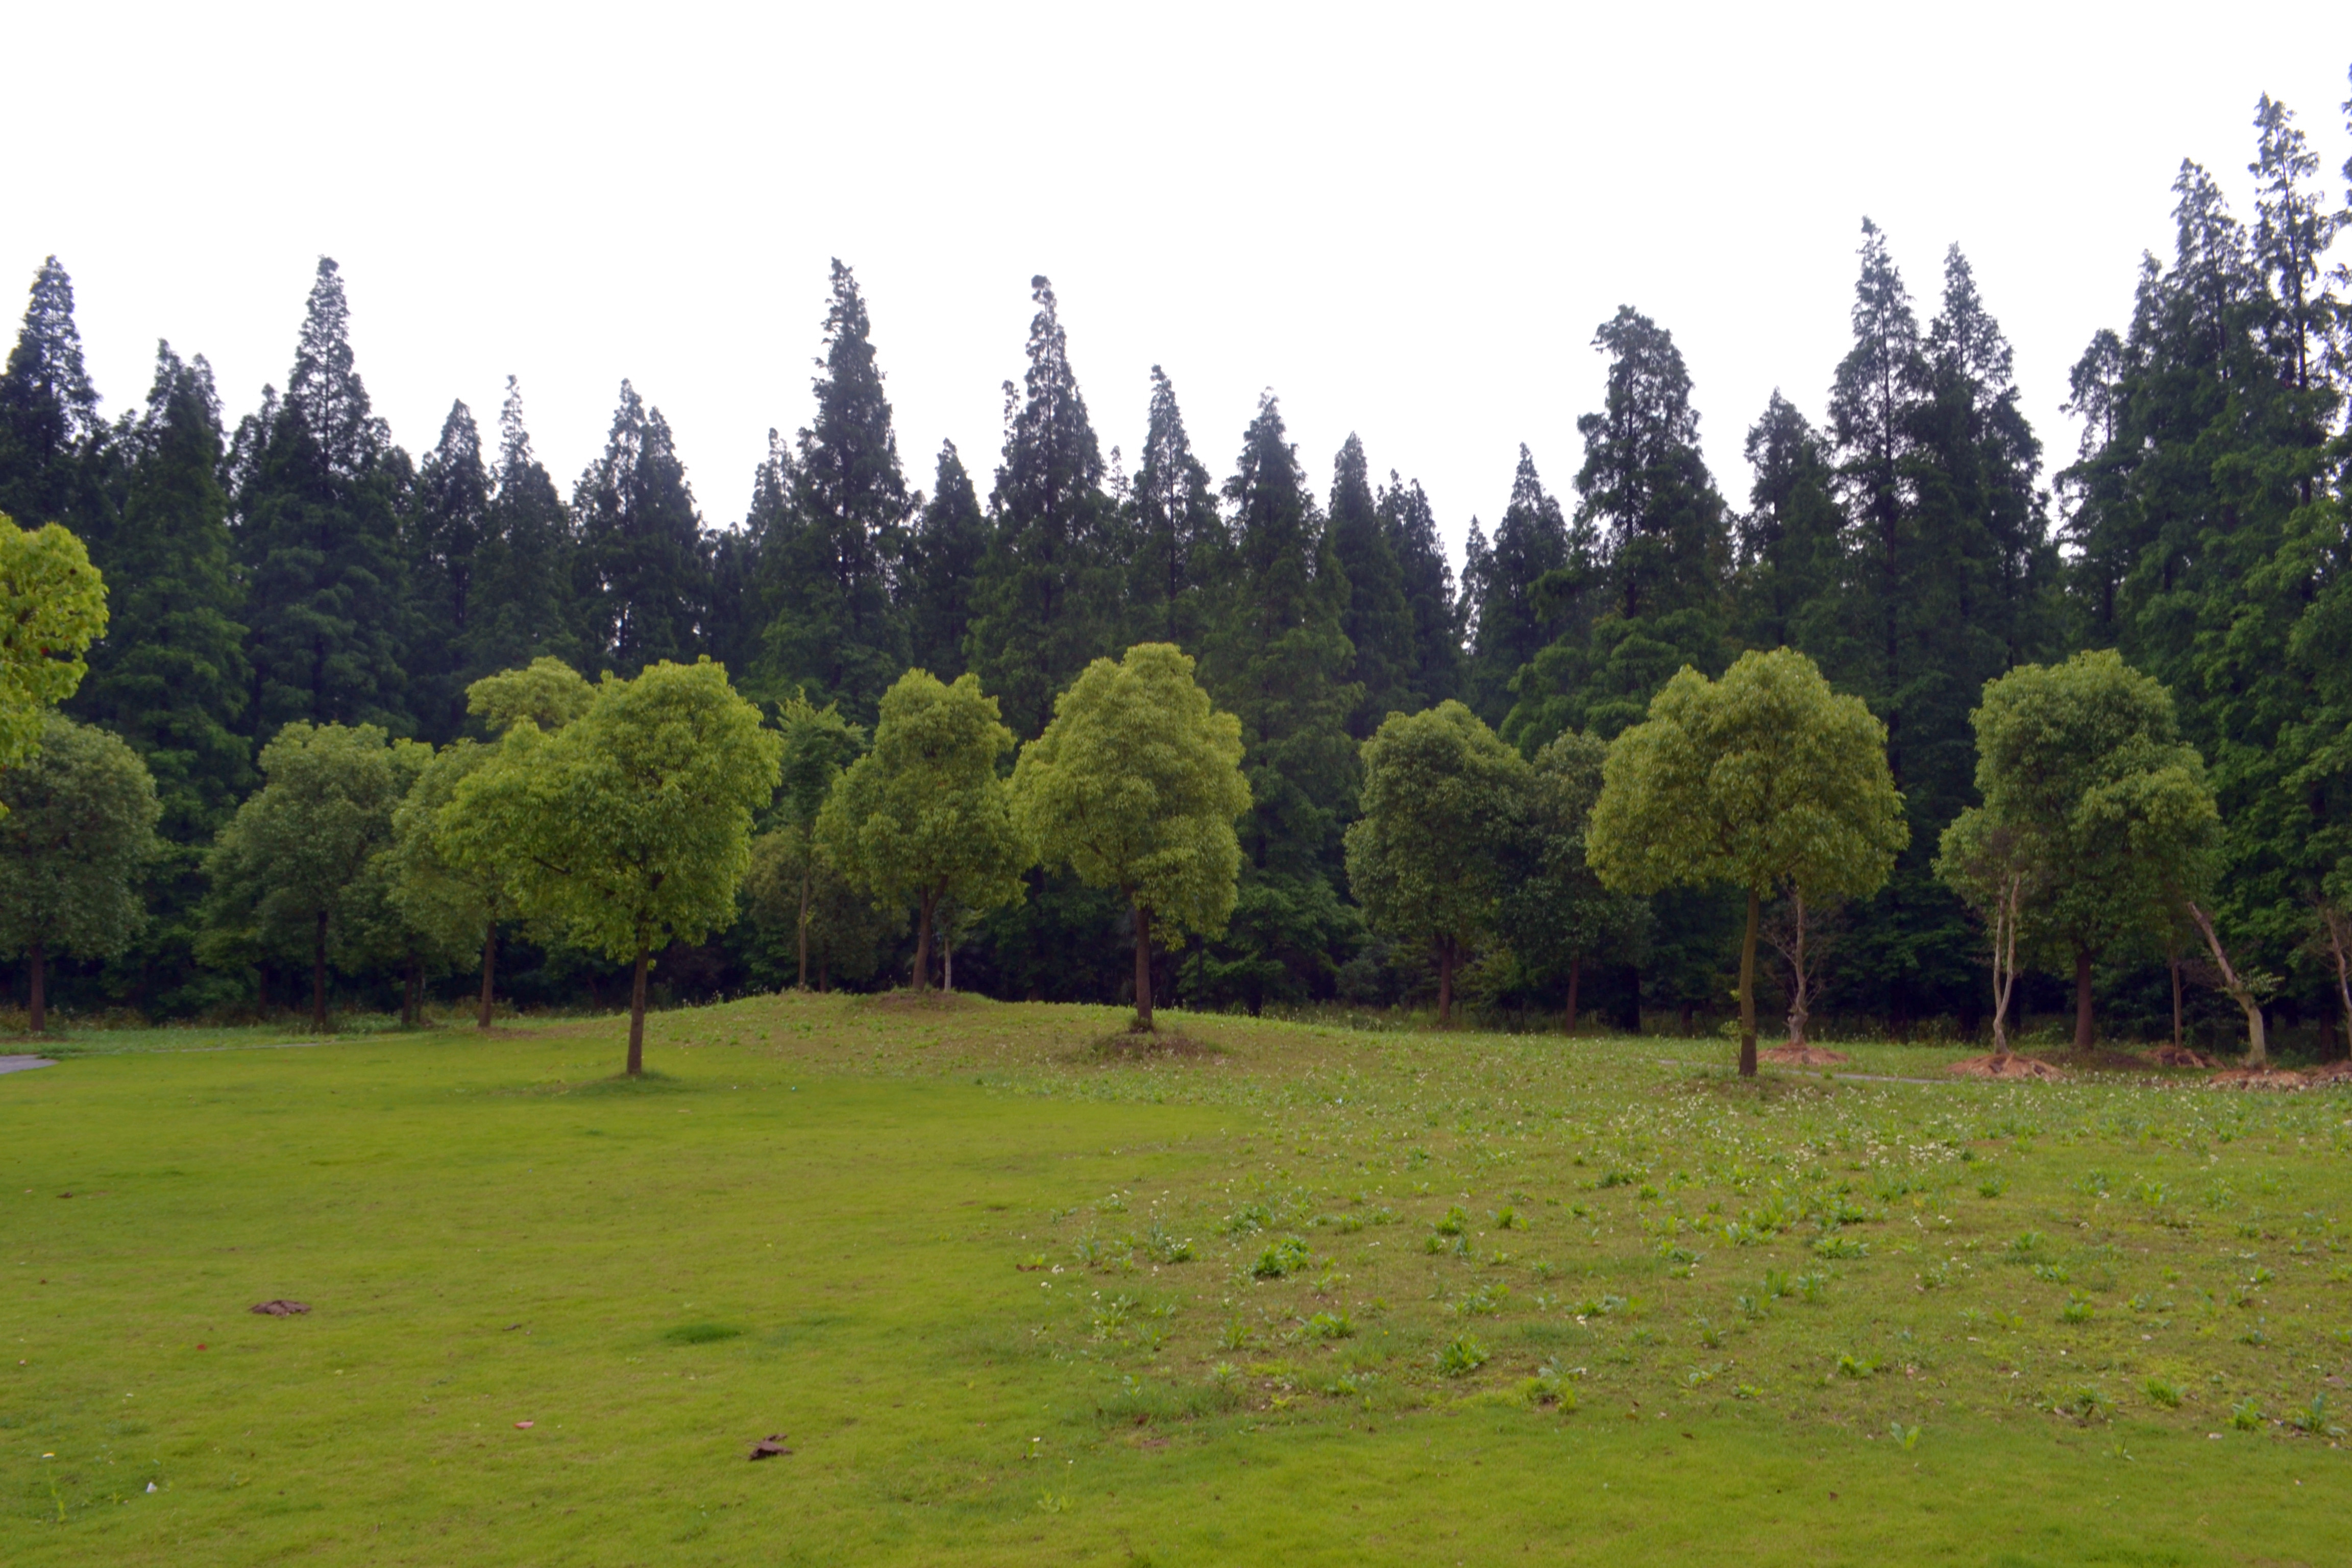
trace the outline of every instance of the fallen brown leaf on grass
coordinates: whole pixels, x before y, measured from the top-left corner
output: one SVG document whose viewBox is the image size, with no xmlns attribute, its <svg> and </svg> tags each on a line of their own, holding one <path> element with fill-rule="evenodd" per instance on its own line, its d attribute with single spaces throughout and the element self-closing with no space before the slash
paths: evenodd
<svg viewBox="0 0 2352 1568">
<path fill-rule="evenodd" d="M 785 1446 L 785 1434 L 776 1433 L 758 1441 L 753 1445 L 749 1455 L 750 1459 L 755 1461 L 773 1457 L 792 1455 L 793 1450 Z"/>
<path fill-rule="evenodd" d="M 281 1317 L 309 1313 L 311 1310 L 308 1304 L 283 1299 L 277 1299 L 252 1306 L 249 1310 L 254 1314 Z"/>
</svg>

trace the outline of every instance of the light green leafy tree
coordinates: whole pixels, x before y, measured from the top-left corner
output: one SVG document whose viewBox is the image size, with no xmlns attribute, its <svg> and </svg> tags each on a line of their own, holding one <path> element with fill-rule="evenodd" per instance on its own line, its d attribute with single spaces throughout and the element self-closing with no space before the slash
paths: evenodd
<svg viewBox="0 0 2352 1568">
<path fill-rule="evenodd" d="M 811 974 L 821 992 L 837 982 L 863 984 L 881 970 L 891 948 L 905 935 L 908 923 L 904 908 L 882 909 L 832 865 L 812 837 L 781 827 L 753 837 L 751 861 L 739 895 L 751 938 L 744 946 L 755 976 L 764 981 L 798 975 L 803 990 Z"/>
<path fill-rule="evenodd" d="M 1740 1014 L 1739 1072 L 1756 1073 L 1755 973 L 1762 901 L 1781 889 L 1815 900 L 1867 897 L 1883 884 L 1909 834 L 1885 757 L 1885 730 L 1859 699 L 1833 692 L 1810 658 L 1782 648 L 1745 654 L 1717 681 L 1685 667 L 1651 700 L 1647 721 L 1622 732 L 1611 746 L 1588 837 L 1590 860 L 1604 885 L 1628 892 L 1653 892 L 1675 884 L 1728 883 L 1745 891 L 1747 907 L 1738 994 Z"/>
<path fill-rule="evenodd" d="M 46 964 L 55 952 L 100 958 L 121 951 L 146 921 L 138 879 L 160 848 L 153 831 L 160 811 L 154 784 L 144 763 L 124 742 L 105 731 L 75 723 L 53 712 L 47 715 L 37 752 L 20 765 L 0 774 L 0 955 L 25 954 L 29 968 L 29 1026 L 36 1034 L 46 1029 Z"/>
<path fill-rule="evenodd" d="M 1241 855 L 1234 822 L 1250 808 L 1250 789 L 1240 770 L 1243 749 L 1238 718 L 1217 710 L 1194 677 L 1193 660 L 1170 643 L 1132 646 L 1118 661 L 1097 658 L 1055 699 L 1054 717 L 1039 738 L 1024 745 L 1012 779 L 1015 809 L 1044 865 L 1067 868 L 1085 884 L 1115 891 L 1131 907 L 1134 927 L 1136 1027 L 1148 1032 L 1152 1026 L 1151 942 L 1221 935 L 1234 908 Z"/>
<path fill-rule="evenodd" d="M 1019 876 L 1034 857 L 1013 814 L 1010 789 L 997 773 L 997 760 L 1014 744 L 997 706 L 970 673 L 948 686 L 920 668 L 904 674 L 882 697 L 872 750 L 845 769 L 819 815 L 816 834 L 818 850 L 875 901 L 917 912 L 914 988 L 927 991 L 934 916 L 943 898 L 977 911 L 995 908 L 1020 896 Z"/>
<path fill-rule="evenodd" d="M 1452 1023 L 1454 978 L 1465 954 L 1494 928 L 1505 886 L 1500 848 L 1531 787 L 1529 765 L 1463 704 L 1450 700 L 1418 714 L 1391 713 L 1361 748 L 1363 776 L 1359 819 L 1346 830 L 1346 861 L 1350 887 L 1374 929 L 1396 940 L 1427 944 L 1437 964 L 1440 1026 Z"/>
<path fill-rule="evenodd" d="M 2158 940 L 2171 913 L 2207 897 L 2220 823 L 2197 750 L 2180 739 L 2172 697 L 2158 681 L 2128 667 L 2114 650 L 2095 650 L 2053 666 L 2025 664 L 1988 683 L 1973 717 L 1978 746 L 1977 786 L 1982 802 L 1955 822 L 1955 850 L 2001 834 L 2022 877 L 2017 920 L 2027 946 L 2073 968 L 2076 1004 L 2075 1048 L 2089 1051 L 2096 1038 L 2091 973 L 2100 954 L 2128 942 Z M 1963 860 L 1947 856 L 1948 880 L 1969 897 Z"/>
<path fill-rule="evenodd" d="M 866 749 L 866 731 L 844 719 L 833 702 L 819 708 L 796 692 L 780 710 L 777 725 L 783 741 L 781 783 L 775 809 L 776 835 L 790 842 L 770 848 L 761 864 L 776 872 L 787 865 L 796 880 L 794 918 L 797 987 L 805 991 L 809 985 L 811 924 L 820 893 L 831 894 L 825 884 L 840 874 L 823 858 L 816 843 L 816 821 L 841 774 Z M 836 960 L 849 955 L 846 949 L 835 952 L 845 938 L 852 948 L 866 937 L 862 922 L 832 898 L 827 911 L 829 927 L 819 942 L 833 944 L 818 954 L 821 967 L 848 973 Z M 761 909 L 766 910 L 773 890 L 763 886 Z"/>
<path fill-rule="evenodd" d="M 106 595 L 102 580 L 79 537 L 56 522 L 27 531 L 0 512 L 0 770 L 16 765 L 40 742 L 46 712 L 74 693 L 87 671 L 84 655 L 107 626 Z"/>
<path fill-rule="evenodd" d="M 512 890 L 522 869 L 517 844 L 488 816 L 452 809 L 461 783 L 501 756 L 499 747 L 462 738 L 434 754 L 394 814 L 393 846 L 385 852 L 392 901 L 407 926 L 436 952 L 480 949 L 478 1028 L 492 1026 L 499 925 L 519 916 Z M 569 665 L 544 656 L 529 667 L 484 677 L 467 688 L 468 711 L 499 736 L 527 721 L 541 733 L 559 730 L 588 710 L 594 689 Z"/>
<path fill-rule="evenodd" d="M 1500 848 L 1502 877 L 1496 916 L 1498 932 L 1522 972 L 1531 978 L 1565 981 L 1565 1026 L 1572 1035 L 1578 1027 L 1580 981 L 1586 963 L 1633 940 L 1647 914 L 1643 900 L 1603 887 L 1588 862 L 1586 841 L 1591 812 L 1600 792 L 1607 743 L 1593 734 L 1570 730 L 1537 752 Z"/>
<path fill-rule="evenodd" d="M 380 727 L 292 723 L 284 726 L 262 751 L 258 764 L 266 781 L 222 831 L 205 862 L 211 884 L 200 951 L 213 963 L 234 962 L 257 953 L 307 952 L 312 972 L 312 1026 L 325 1030 L 327 971 L 331 948 L 359 959 L 377 946 L 361 928 L 375 920 L 370 902 L 383 894 L 373 875 L 374 858 L 392 842 L 394 812 L 431 754 L 428 748 L 411 741 L 391 742 Z"/>
<path fill-rule="evenodd" d="M 520 715 L 500 743 L 498 759 L 458 782 L 445 814 L 471 823 L 464 831 L 503 841 L 512 852 L 510 892 L 524 915 L 565 931 L 578 945 L 634 967 L 625 1073 L 641 1077 L 647 975 L 652 953 L 674 942 L 697 942 L 735 919 L 738 887 L 749 865 L 752 815 L 770 801 L 777 784 L 781 740 L 730 684 L 724 668 L 705 658 L 690 666 L 659 661 L 629 680 L 607 673 L 580 716 L 551 734 Z"/>
</svg>

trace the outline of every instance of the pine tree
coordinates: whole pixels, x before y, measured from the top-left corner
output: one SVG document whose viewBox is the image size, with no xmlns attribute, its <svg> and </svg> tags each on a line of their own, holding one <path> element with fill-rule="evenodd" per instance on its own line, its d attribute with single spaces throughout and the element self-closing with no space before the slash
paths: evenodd
<svg viewBox="0 0 2352 1568">
<path fill-rule="evenodd" d="M 1410 710 L 1418 710 L 1458 696 L 1462 686 L 1465 607 L 1428 499 L 1418 481 L 1405 482 L 1391 469 L 1388 484 L 1381 489 L 1375 503 L 1392 553 L 1399 565 L 1402 587 L 1411 619 L 1407 686 Z"/>
<path fill-rule="evenodd" d="M 1571 543 L 1566 517 L 1558 500 L 1545 490 L 1528 448 L 1522 444 L 1508 505 L 1489 544 L 1473 529 L 1473 537 L 1484 547 L 1473 555 L 1465 574 L 1465 589 L 1476 605 L 1466 677 L 1472 709 L 1490 723 L 1499 723 L 1509 708 L 1511 683 L 1521 669 L 1562 630 L 1564 600 L 1556 594 L 1539 596 L 1538 585 L 1548 575 L 1584 563 Z"/>
<path fill-rule="evenodd" d="M 1229 542 L 1212 477 L 1193 453 L 1171 383 L 1160 366 L 1154 364 L 1146 437 L 1130 494 L 1131 531 L 1135 544 L 1129 574 L 1129 637 L 1137 640 L 1165 641 L 1198 652 L 1214 608 L 1211 603 Z"/>
<path fill-rule="evenodd" d="M 500 448 L 468 593 L 468 614 L 463 640 L 466 668 L 478 676 L 524 667 L 543 655 L 580 663 L 583 655 L 574 604 L 577 547 L 569 517 L 556 485 L 532 452 L 517 381 L 509 375 L 499 423 Z"/>
<path fill-rule="evenodd" d="M 249 681 L 226 518 L 228 501 L 216 476 L 222 458 L 221 415 L 210 368 L 201 355 L 189 364 L 161 342 L 152 386 L 143 411 L 122 433 L 128 468 L 121 517 L 100 566 L 109 582 L 112 634 L 92 650 L 90 674 L 71 706 L 76 715 L 121 735 L 141 755 L 157 783 L 163 836 L 175 845 L 203 844 L 217 830 L 252 784 L 250 748 L 237 731 Z"/>
<path fill-rule="evenodd" d="M 704 648 L 704 624 L 709 611 L 710 548 L 669 428 L 657 408 L 648 408 L 625 379 L 604 451 L 575 484 L 572 504 L 587 580 L 583 605 L 588 658 L 628 678 L 662 660 L 689 664 Z"/>
<path fill-rule="evenodd" d="M 939 455 L 932 494 L 923 508 L 908 546 L 902 579 L 912 664 L 949 682 L 963 672 L 966 641 L 973 613 L 973 595 L 988 545 L 988 526 L 972 482 L 952 441 L 946 441 Z"/>
<path fill-rule="evenodd" d="M 231 457 L 233 531 L 247 584 L 247 614 L 254 690 L 247 721 L 262 737 L 290 721 L 376 724 L 401 734 L 415 727 L 407 701 L 408 606 L 399 547 L 398 510 L 410 467 L 371 407 L 349 344 L 349 306 L 335 262 L 320 258 L 284 398 L 266 387 L 262 409 L 242 422 Z"/>
<path fill-rule="evenodd" d="M 1349 733 L 1360 742 L 1370 737 L 1390 711 L 1418 711 L 1412 682 L 1415 655 L 1412 609 L 1406 600 L 1402 569 L 1379 511 L 1360 440 L 1351 433 L 1336 457 L 1328 514 L 1331 552 L 1347 584 L 1348 595 L 1340 624 L 1355 652 L 1347 678 L 1365 693 L 1349 717 Z"/>
<path fill-rule="evenodd" d="M 1001 701 L 1004 722 L 1022 739 L 1039 734 L 1050 716 L 1052 699 L 1094 658 L 1110 651 L 1118 629 L 1111 612 L 1113 500 L 1105 488 L 1106 464 L 1067 357 L 1066 340 L 1049 280 L 1041 275 L 1031 279 L 1037 310 L 1027 340 L 1029 367 L 1022 388 L 1004 383 L 1006 436 L 992 498 L 995 529 L 982 576 L 968 647 L 970 668 Z"/>
<path fill-rule="evenodd" d="M 1738 521 L 1735 636 L 1747 647 L 1767 650 L 1782 645 L 1804 650 L 1834 678 L 1853 657 L 1839 603 L 1843 584 L 1843 517 L 1834 492 L 1834 475 L 1822 439 L 1801 413 L 1775 390 L 1763 414 L 1748 432 L 1743 451 L 1754 475 L 1749 511 Z"/>
<path fill-rule="evenodd" d="M 836 702 L 859 721 L 871 721 L 883 690 L 906 668 L 906 630 L 894 605 L 892 574 L 905 549 L 905 533 L 912 506 L 899 465 L 890 408 L 872 344 L 867 310 L 851 270 L 836 258 L 832 265 L 832 297 L 824 329 L 828 350 L 814 381 L 817 416 L 798 435 L 791 526 L 765 542 L 761 569 L 775 595 L 774 616 L 761 634 L 761 668 L 766 684 L 778 689 L 797 687 L 816 703 Z"/>
<path fill-rule="evenodd" d="M 99 398 L 86 374 L 70 279 L 54 255 L 47 257 L 35 278 L 19 335 L 0 374 L 0 510 L 29 530 L 55 521 L 75 532 L 94 553 L 103 554 L 108 534 L 104 486 L 109 434 L 98 413 Z"/>
<path fill-rule="evenodd" d="M 419 631 L 408 665 L 414 704 L 426 739 L 438 744 L 455 737 L 465 715 L 465 687 L 480 673 L 467 663 L 476 574 L 482 545 L 488 531 L 491 476 L 484 462 L 478 428 L 467 405 L 456 400 L 446 417 L 436 447 L 424 458 L 409 494 L 404 524 L 406 567 Z"/>
</svg>

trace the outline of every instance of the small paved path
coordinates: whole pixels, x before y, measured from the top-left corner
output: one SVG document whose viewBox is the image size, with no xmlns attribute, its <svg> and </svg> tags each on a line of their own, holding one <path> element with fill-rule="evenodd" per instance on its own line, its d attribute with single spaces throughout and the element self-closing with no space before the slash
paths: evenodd
<svg viewBox="0 0 2352 1568">
<path fill-rule="evenodd" d="M 32 1055 L 0 1055 L 0 1074 L 10 1073 L 57 1065 L 52 1059 Z"/>
</svg>

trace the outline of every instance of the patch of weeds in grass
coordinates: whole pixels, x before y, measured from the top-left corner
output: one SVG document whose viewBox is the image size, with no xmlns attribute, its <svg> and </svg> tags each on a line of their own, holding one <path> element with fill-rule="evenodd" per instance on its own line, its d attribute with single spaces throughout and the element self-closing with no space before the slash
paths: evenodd
<svg viewBox="0 0 2352 1568">
<path fill-rule="evenodd" d="M 1255 1338 L 1255 1330 L 1239 1316 L 1230 1318 L 1220 1332 L 1219 1344 L 1222 1349 L 1235 1351 L 1248 1349 Z"/>
<path fill-rule="evenodd" d="M 667 1342 L 688 1345 L 718 1342 L 740 1337 L 744 1331 L 741 1328 L 729 1324 L 709 1321 L 698 1321 L 676 1326 L 665 1331 L 661 1336 Z"/>
<path fill-rule="evenodd" d="M 1787 1273 L 1782 1270 L 1767 1269 L 1764 1276 L 1763 1286 L 1765 1295 L 1768 1300 L 1779 1300 L 1793 1296 L 1795 1290 Z"/>
<path fill-rule="evenodd" d="M 1814 1271 L 1799 1276 L 1793 1282 L 1798 1295 L 1805 1302 L 1817 1304 L 1826 1300 L 1830 1278 L 1825 1273 Z"/>
<path fill-rule="evenodd" d="M 1507 1205 L 1493 1215 L 1495 1227 L 1502 1231 L 1530 1229 L 1530 1220 L 1519 1214 L 1516 1206 Z"/>
<path fill-rule="evenodd" d="M 2069 1291 L 2070 1299 L 2059 1314 L 2062 1321 L 2071 1323 L 2082 1323 L 2090 1321 L 2094 1314 L 2094 1304 L 2090 1296 L 2079 1291 Z"/>
<path fill-rule="evenodd" d="M 1859 1258 L 1868 1255 L 1868 1244 L 1838 1235 L 1829 1235 L 1819 1238 L 1811 1244 L 1811 1250 L 1817 1255 L 1825 1258 L 1837 1259 Z"/>
<path fill-rule="evenodd" d="M 1569 1374 L 1564 1373 L 1555 1362 L 1547 1362 L 1531 1376 L 1522 1381 L 1517 1391 L 1520 1399 L 1532 1407 L 1555 1407 L 1566 1413 L 1578 1409 L 1578 1397 L 1569 1381 Z"/>
<path fill-rule="evenodd" d="M 1701 1316 L 1694 1319 L 1693 1322 L 1699 1342 L 1707 1349 L 1719 1349 L 1723 1343 L 1725 1336 L 1722 1330 L 1708 1318 Z"/>
<path fill-rule="evenodd" d="M 2112 1414 L 2112 1402 L 2104 1390 L 2095 1384 L 2084 1383 L 2070 1385 L 2053 1401 L 2052 1408 L 2085 1424 L 2105 1418 Z"/>
<path fill-rule="evenodd" d="M 2030 1263 L 2042 1257 L 2048 1247 L 2049 1239 L 2046 1234 L 2037 1230 L 2028 1230 L 2011 1240 L 2007 1247 L 2010 1260 L 2020 1263 Z"/>
<path fill-rule="evenodd" d="M 2252 1431 L 2260 1429 L 2265 1419 L 2258 1400 L 2250 1396 L 2232 1405 L 2229 1421 L 2231 1427 L 2242 1431 Z"/>
<path fill-rule="evenodd" d="M 1334 1341 L 1351 1337 L 1358 1331 L 1351 1317 L 1345 1310 L 1335 1311 L 1318 1311 L 1307 1320 L 1301 1330 L 1302 1336 L 1313 1340 Z"/>
<path fill-rule="evenodd" d="M 2256 1322 L 2237 1336 L 2238 1342 L 2250 1346 L 2262 1347 L 2269 1342 L 2266 1328 L 2266 1319 L 2257 1319 Z"/>
<path fill-rule="evenodd" d="M 1463 1334 L 1451 1339 L 1437 1352 L 1433 1359 L 1435 1367 L 1440 1374 L 1449 1377 L 1461 1377 L 1475 1372 L 1488 1361 L 1488 1352 L 1474 1335 Z"/>
<path fill-rule="evenodd" d="M 1916 1448 L 1922 1434 L 1922 1428 L 1916 1425 L 1907 1426 L 1898 1419 L 1889 1422 L 1888 1436 L 1897 1443 L 1904 1451 L 1910 1451 Z"/>
<path fill-rule="evenodd" d="M 1842 1353 L 1837 1360 L 1836 1370 L 1840 1375 L 1854 1380 L 1866 1379 L 1878 1372 L 1883 1364 L 1876 1358 L 1857 1356 L 1852 1353 Z"/>
<path fill-rule="evenodd" d="M 1268 1245 L 1251 1267 L 1253 1276 L 1264 1279 L 1279 1279 L 1304 1269 L 1310 1262 L 1310 1250 L 1302 1237 L 1287 1237 Z"/>
<path fill-rule="evenodd" d="M 1981 1197 L 1989 1200 L 2000 1198 L 2008 1191 L 2009 1183 L 2006 1176 L 1995 1174 L 1978 1183 L 1978 1192 Z"/>
<path fill-rule="evenodd" d="M 2142 1390 L 2151 1404 L 2166 1409 L 2178 1409 L 2185 1398 L 2185 1390 L 2179 1385 L 2154 1376 L 2146 1379 Z"/>
<path fill-rule="evenodd" d="M 1509 1285 L 1491 1280 L 1453 1306 L 1458 1316 L 1496 1315 L 1504 1309 L 1511 1295 Z"/>
<path fill-rule="evenodd" d="M 1226 1217 L 1222 1227 L 1226 1235 L 1239 1236 L 1271 1227 L 1275 1222 L 1274 1213 L 1266 1204 L 1250 1203 L 1242 1205 Z"/>
<path fill-rule="evenodd" d="M 2290 1426 L 2309 1436 L 2326 1437 L 2342 1436 L 2345 1429 L 2330 1421 L 2327 1395 L 2321 1394 L 2314 1396 L 2307 1405 L 2289 1414 L 2285 1420 Z"/>
<path fill-rule="evenodd" d="M 1450 1206 L 1433 1225 L 1433 1230 L 1436 1235 L 1445 1237 L 1459 1237 L 1465 1234 L 1467 1225 L 1467 1214 L 1459 1205 Z"/>
<path fill-rule="evenodd" d="M 1641 1182 L 1641 1173 L 1612 1169 L 1604 1173 L 1595 1184 L 1600 1189 L 1636 1185 Z"/>
</svg>

